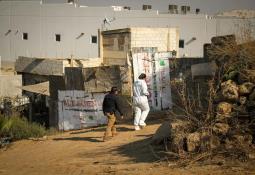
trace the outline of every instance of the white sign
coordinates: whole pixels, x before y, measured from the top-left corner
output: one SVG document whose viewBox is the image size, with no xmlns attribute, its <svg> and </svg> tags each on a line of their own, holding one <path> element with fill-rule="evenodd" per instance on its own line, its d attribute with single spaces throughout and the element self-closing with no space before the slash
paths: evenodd
<svg viewBox="0 0 255 175">
<path fill-rule="evenodd" d="M 102 102 L 104 97 L 104 93 L 86 93 L 83 91 L 72 90 L 74 91 L 58 91 L 58 102 L 59 124 L 59 129 L 62 130 L 68 130 L 79 129 L 91 126 L 98 126 L 98 125 L 107 123 L 107 119 L 104 115 L 102 111 Z"/>
<path fill-rule="evenodd" d="M 136 81 L 141 73 L 145 73 L 146 75 L 146 82 L 148 87 L 149 95 L 148 99 L 150 107 L 154 110 L 160 110 L 172 108 L 172 99 L 171 94 L 170 77 L 169 60 L 171 57 L 171 53 L 169 52 L 158 52 L 154 53 L 148 52 L 142 52 L 140 53 L 133 53 L 133 65 L 134 77 L 134 81 Z"/>
</svg>

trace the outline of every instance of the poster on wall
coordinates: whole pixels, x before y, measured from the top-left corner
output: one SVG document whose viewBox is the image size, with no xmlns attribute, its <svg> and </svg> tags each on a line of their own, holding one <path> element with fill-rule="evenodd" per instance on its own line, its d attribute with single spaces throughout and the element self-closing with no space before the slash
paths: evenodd
<svg viewBox="0 0 255 175">
<path fill-rule="evenodd" d="M 169 60 L 171 57 L 171 53 L 169 52 L 158 52 L 154 54 L 155 65 L 155 69 L 157 73 L 156 76 L 156 82 L 158 85 L 159 94 L 158 94 L 157 98 L 160 104 L 162 110 L 172 108 L 172 97 L 171 92 L 170 77 L 170 73 Z"/>
<path fill-rule="evenodd" d="M 149 105 L 154 108 L 158 107 L 157 106 L 157 104 L 155 104 L 155 98 L 154 100 L 155 95 L 154 94 L 156 90 L 157 87 L 155 85 L 153 81 L 153 76 L 152 78 L 153 72 L 152 74 L 153 69 L 152 64 L 152 53 L 148 52 L 143 52 L 141 53 L 134 53 L 132 59 L 133 57 L 133 65 L 134 81 L 136 81 L 141 73 L 145 73 L 146 75 L 146 80 L 145 80 L 148 87 L 149 96 L 148 97 Z"/>
<path fill-rule="evenodd" d="M 149 94 L 150 94 L 148 98 L 149 104 L 152 110 L 161 110 L 168 109 L 172 107 L 172 99 L 171 94 L 170 77 L 169 60 L 171 57 L 171 53 L 169 52 L 156 52 L 154 49 L 145 51 L 143 49 L 140 53 L 138 49 L 136 49 L 136 52 L 132 53 L 134 80 L 135 82 L 138 78 L 138 77 L 141 73 L 145 73 L 147 75 L 146 80 L 146 81 L 148 88 Z"/>
<path fill-rule="evenodd" d="M 98 93 L 94 94 L 90 93 L 86 93 L 83 91 L 74 90 L 70 91 L 58 91 L 58 107 L 59 121 L 58 125 L 60 130 L 65 130 L 63 131 L 86 128 L 84 127 L 96 126 L 107 123 L 107 119 L 106 118 L 103 114 L 102 107 L 102 103 L 104 95 L 103 93 Z"/>
</svg>

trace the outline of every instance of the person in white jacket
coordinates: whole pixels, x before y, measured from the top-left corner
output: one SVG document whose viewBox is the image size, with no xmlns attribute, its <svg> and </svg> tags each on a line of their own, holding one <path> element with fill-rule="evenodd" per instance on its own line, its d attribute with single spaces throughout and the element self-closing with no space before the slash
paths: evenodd
<svg viewBox="0 0 255 175">
<path fill-rule="evenodd" d="M 142 73 L 138 78 L 138 80 L 134 82 L 133 95 L 133 100 L 135 115 L 134 122 L 135 130 L 139 130 L 142 128 L 146 126 L 146 125 L 145 121 L 147 117 L 150 110 L 149 104 L 148 103 L 148 99 L 147 97 L 149 94 L 146 82 L 145 83 L 146 74 Z"/>
</svg>

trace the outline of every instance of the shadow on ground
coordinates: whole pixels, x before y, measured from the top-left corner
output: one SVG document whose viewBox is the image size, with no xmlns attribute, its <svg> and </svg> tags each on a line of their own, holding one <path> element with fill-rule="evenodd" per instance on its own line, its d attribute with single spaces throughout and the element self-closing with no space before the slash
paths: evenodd
<svg viewBox="0 0 255 175">
<path fill-rule="evenodd" d="M 103 142 L 102 139 L 102 137 L 69 137 L 67 138 L 55 138 L 52 140 L 59 141 L 67 140 L 76 141 L 82 141 L 97 142 Z"/>
<path fill-rule="evenodd" d="M 106 130 L 106 126 L 104 127 L 92 128 L 88 130 L 83 130 L 71 132 L 70 134 L 79 134 L 93 132 L 104 132 Z M 126 127 L 118 126 L 117 124 L 116 128 L 117 126 L 117 131 L 120 132 L 132 131 L 134 130 Z"/>
<path fill-rule="evenodd" d="M 151 137 L 150 137 L 143 140 L 141 140 L 129 143 L 125 145 L 120 146 L 113 150 L 115 152 L 125 157 L 130 157 L 132 161 L 139 163 L 153 162 L 157 160 L 153 155 L 150 149 L 150 147 Z"/>
</svg>

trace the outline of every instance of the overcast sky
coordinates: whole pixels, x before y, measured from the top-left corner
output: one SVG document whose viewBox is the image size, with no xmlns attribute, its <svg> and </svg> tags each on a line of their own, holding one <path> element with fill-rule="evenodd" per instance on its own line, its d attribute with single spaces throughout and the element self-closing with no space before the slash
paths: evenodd
<svg viewBox="0 0 255 175">
<path fill-rule="evenodd" d="M 171 4 L 175 4 L 180 6 L 183 5 L 187 5 L 191 6 L 191 11 L 193 11 L 197 8 L 200 8 L 202 13 L 214 14 L 218 12 L 226 11 L 236 9 L 250 9 L 255 10 L 255 0 L 76 0 L 74 1 L 78 2 L 83 5 L 92 6 L 109 6 L 114 5 L 129 6 L 133 9 L 142 9 L 142 5 L 144 4 L 148 5 L 152 5 L 152 9 L 157 10 L 163 11 L 167 11 L 168 9 L 168 5 Z M 67 0 L 43 0 L 44 2 L 49 3 L 60 3 L 67 2 Z M 38 0 L 30 0 L 33 1 L 40 1 Z"/>
</svg>

